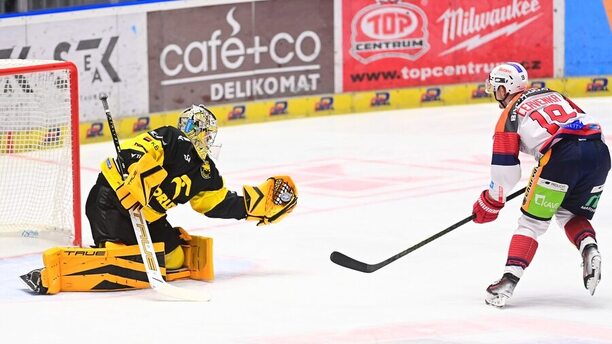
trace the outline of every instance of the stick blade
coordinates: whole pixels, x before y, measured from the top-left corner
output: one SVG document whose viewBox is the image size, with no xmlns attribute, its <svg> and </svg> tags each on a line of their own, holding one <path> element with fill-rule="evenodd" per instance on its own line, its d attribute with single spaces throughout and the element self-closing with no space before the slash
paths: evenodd
<svg viewBox="0 0 612 344">
<path fill-rule="evenodd" d="M 377 270 L 376 266 L 375 266 L 358 261 L 338 251 L 333 251 L 330 256 L 330 260 L 336 264 L 353 270 L 366 273 L 370 273 Z"/>
<path fill-rule="evenodd" d="M 171 285 L 165 282 L 161 283 L 151 283 L 152 288 L 158 293 L 176 301 L 207 302 L 211 300 L 211 296 L 206 292 L 201 290 L 199 291 L 194 291 L 189 289 L 181 288 Z"/>
</svg>

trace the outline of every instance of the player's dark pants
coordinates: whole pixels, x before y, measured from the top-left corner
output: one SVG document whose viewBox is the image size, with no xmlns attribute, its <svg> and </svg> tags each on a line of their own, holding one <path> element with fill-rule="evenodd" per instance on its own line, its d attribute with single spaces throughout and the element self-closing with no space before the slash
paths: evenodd
<svg viewBox="0 0 612 344">
<path fill-rule="evenodd" d="M 96 183 L 91 190 L 86 201 L 86 215 L 89 221 L 94 242 L 96 246 L 103 247 L 105 242 L 120 242 L 127 245 L 136 245 L 137 241 L 130 217 L 128 211 L 122 207 L 114 191 L 106 181 L 104 177 L 100 174 Z M 181 244 L 180 233 L 178 229 L 171 227 L 165 216 L 157 220 L 148 224 L 152 242 L 165 242 L 165 252 L 169 253 Z"/>
<path fill-rule="evenodd" d="M 581 215 L 588 219 L 593 217 L 609 171 L 611 166 L 610 155 L 608 148 L 605 143 L 598 139 L 590 140 L 580 140 L 576 138 L 565 138 L 553 146 L 541 160 L 530 182 L 530 191 L 527 196 L 522 209 L 527 216 L 542 220 L 549 220 L 559 206 L 576 215 Z M 560 189 L 566 187 L 566 192 Z"/>
</svg>

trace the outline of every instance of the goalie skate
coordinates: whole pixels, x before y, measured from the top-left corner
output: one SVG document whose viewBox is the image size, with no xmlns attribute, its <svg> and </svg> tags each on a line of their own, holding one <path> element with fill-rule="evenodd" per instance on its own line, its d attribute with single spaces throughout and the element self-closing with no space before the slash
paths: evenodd
<svg viewBox="0 0 612 344">
<path fill-rule="evenodd" d="M 514 288 L 515 288 L 519 280 L 519 278 L 515 276 L 510 273 L 505 273 L 502 278 L 489 286 L 486 291 L 485 303 L 489 305 L 501 308 L 505 306 L 507 300 L 512 297 Z"/>
<path fill-rule="evenodd" d="M 47 290 L 42 284 L 41 269 L 36 269 L 24 275 L 20 276 L 21 280 L 34 292 L 38 294 L 46 294 Z"/>
<path fill-rule="evenodd" d="M 595 290 L 601 278 L 601 257 L 596 244 L 590 244 L 584 247 L 582 252 L 583 262 L 583 274 L 584 284 L 585 288 L 589 291 L 591 295 L 594 295 Z"/>
</svg>

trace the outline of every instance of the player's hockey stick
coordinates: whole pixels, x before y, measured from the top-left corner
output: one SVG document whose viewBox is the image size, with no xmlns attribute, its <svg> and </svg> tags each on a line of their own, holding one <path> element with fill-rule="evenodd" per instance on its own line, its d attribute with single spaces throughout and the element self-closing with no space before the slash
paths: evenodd
<svg viewBox="0 0 612 344">
<path fill-rule="evenodd" d="M 344 254 L 337 251 L 332 252 L 330 256 L 331 261 L 341 266 L 358 271 L 366 273 L 371 273 L 387 265 L 404 256 L 429 243 L 465 224 L 471 221 L 476 217 L 473 214 L 458 222 L 430 237 L 407 249 L 383 261 L 376 264 L 368 264 L 354 259 Z M 525 192 L 526 188 L 523 188 L 515 192 L 507 197 L 506 201 L 513 199 Z"/>
<path fill-rule="evenodd" d="M 142 214 L 141 205 L 138 204 L 130 209 L 129 212 L 142 257 L 149 283 L 152 289 L 161 294 L 174 299 L 189 301 L 209 301 L 211 298 L 209 294 L 203 291 L 196 292 L 168 284 L 163 278 L 161 272 L 155 253 L 147 224 Z M 117 166 L 121 175 L 125 178 L 127 172 L 124 164 L 120 157 L 121 150 L 118 138 L 110 112 L 107 97 L 101 97 L 102 102 L 115 148 L 117 153 Z"/>
</svg>

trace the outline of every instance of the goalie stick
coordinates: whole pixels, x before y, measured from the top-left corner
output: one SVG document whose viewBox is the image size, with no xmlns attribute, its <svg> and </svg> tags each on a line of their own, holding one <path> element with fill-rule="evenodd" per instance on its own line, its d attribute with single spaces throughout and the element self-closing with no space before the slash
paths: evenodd
<svg viewBox="0 0 612 344">
<path fill-rule="evenodd" d="M 375 264 L 368 264 L 357 260 L 337 251 L 332 252 L 329 259 L 336 264 L 347 268 L 366 273 L 371 273 L 378 270 L 383 267 L 406 255 L 431 242 L 461 226 L 471 221 L 476 217 L 472 214 L 464 219 L 439 232 L 411 247 L 385 260 Z M 525 192 L 526 188 L 523 188 L 515 192 L 507 197 L 506 201 L 513 199 Z"/>
<path fill-rule="evenodd" d="M 209 294 L 203 291 L 196 292 L 168 284 L 163 278 L 161 272 L 155 253 L 147 224 L 142 214 L 142 205 L 138 204 L 128 210 L 139 246 L 142 259 L 151 288 L 160 294 L 174 299 L 188 301 L 209 301 L 211 298 Z M 107 97 L 103 96 L 101 99 L 108 123 L 111 135 L 117 154 L 117 158 L 118 162 L 117 166 L 122 177 L 126 177 L 126 169 L 120 155 L 121 150 L 118 138 L 110 112 Z"/>
</svg>

